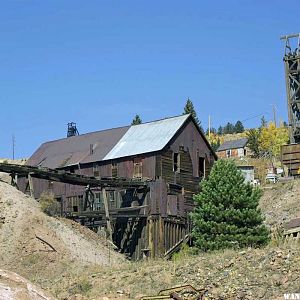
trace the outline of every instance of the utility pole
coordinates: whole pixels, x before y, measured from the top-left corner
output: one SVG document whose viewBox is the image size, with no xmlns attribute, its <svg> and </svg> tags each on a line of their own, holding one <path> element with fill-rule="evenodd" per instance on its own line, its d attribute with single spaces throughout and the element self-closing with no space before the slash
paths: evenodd
<svg viewBox="0 0 300 300">
<path fill-rule="evenodd" d="M 273 103 L 272 105 L 273 113 L 273 118 L 275 126 L 275 129 L 277 127 L 276 118 L 276 107 Z"/>
<path fill-rule="evenodd" d="M 209 114 L 208 119 L 208 135 L 210 141 L 211 127 L 211 118 Z"/>
<path fill-rule="evenodd" d="M 12 138 L 12 158 L 14 161 L 15 157 L 15 136 L 13 133 Z"/>
</svg>

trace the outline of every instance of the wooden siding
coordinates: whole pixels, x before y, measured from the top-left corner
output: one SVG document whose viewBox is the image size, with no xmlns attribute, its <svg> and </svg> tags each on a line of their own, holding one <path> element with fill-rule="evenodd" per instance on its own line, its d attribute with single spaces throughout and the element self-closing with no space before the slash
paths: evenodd
<svg viewBox="0 0 300 300">
<path fill-rule="evenodd" d="M 205 173 L 207 177 L 215 158 L 193 122 L 189 120 L 162 151 L 130 157 L 126 157 L 112 161 L 98 162 L 72 167 L 74 172 L 83 175 L 107 177 L 113 176 L 128 178 L 133 178 L 134 172 L 134 160 L 142 160 L 142 177 L 150 179 L 149 190 L 146 194 L 138 194 L 132 189 L 113 191 L 116 195 L 115 206 L 128 207 L 139 205 L 149 205 L 141 213 L 134 217 L 117 217 L 112 221 L 114 230 L 113 239 L 122 252 L 134 259 L 140 259 L 148 253 L 151 257 L 162 256 L 189 233 L 188 213 L 194 209 L 193 195 L 199 191 L 199 183 L 201 179 L 198 175 L 199 165 L 199 156 L 205 160 Z M 82 202 L 84 197 L 85 187 L 55 182 L 33 178 L 35 197 L 39 198 L 42 192 L 53 192 L 55 196 L 62 198 L 64 212 L 71 212 L 76 205 L 78 210 L 82 209 Z M 180 167 L 179 173 L 173 171 L 173 153 L 179 153 Z M 24 192 L 27 183 L 27 178 L 22 178 L 19 184 Z M 105 223 L 105 215 L 100 216 L 102 227 Z M 112 174 L 112 163 L 115 167 Z M 71 168 L 65 168 L 67 172 Z M 89 224 L 90 220 L 85 224 Z"/>
</svg>

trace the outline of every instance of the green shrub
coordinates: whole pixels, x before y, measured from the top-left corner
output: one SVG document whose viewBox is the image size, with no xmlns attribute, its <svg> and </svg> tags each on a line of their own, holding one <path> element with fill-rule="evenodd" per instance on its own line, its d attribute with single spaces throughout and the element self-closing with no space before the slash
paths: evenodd
<svg viewBox="0 0 300 300">
<path fill-rule="evenodd" d="M 42 193 L 38 201 L 39 201 L 41 209 L 43 212 L 50 216 L 56 216 L 60 214 L 60 205 L 54 197 L 55 196 L 51 193 Z"/>
<path fill-rule="evenodd" d="M 181 261 L 181 260 L 193 255 L 197 255 L 199 253 L 199 249 L 194 247 L 190 247 L 186 244 L 184 244 L 183 246 L 182 244 L 180 251 L 174 254 L 173 253 L 172 260 L 175 261 Z"/>
</svg>

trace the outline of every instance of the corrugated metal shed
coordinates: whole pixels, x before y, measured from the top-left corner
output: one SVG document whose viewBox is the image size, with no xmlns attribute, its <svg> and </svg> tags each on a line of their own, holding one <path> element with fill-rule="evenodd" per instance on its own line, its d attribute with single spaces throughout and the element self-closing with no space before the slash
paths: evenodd
<svg viewBox="0 0 300 300">
<path fill-rule="evenodd" d="M 157 151 L 162 150 L 181 127 L 190 115 L 187 114 L 176 117 L 170 118 L 138 125 L 132 126 L 129 129 L 111 151 L 105 156 L 103 160 L 108 160 L 112 159 Z"/>
<path fill-rule="evenodd" d="M 240 138 L 242 139 L 228 141 L 224 142 L 218 149 L 217 151 L 221 151 L 225 150 L 232 149 L 244 148 L 246 145 L 248 141 L 248 139 L 246 138 Z"/>
</svg>

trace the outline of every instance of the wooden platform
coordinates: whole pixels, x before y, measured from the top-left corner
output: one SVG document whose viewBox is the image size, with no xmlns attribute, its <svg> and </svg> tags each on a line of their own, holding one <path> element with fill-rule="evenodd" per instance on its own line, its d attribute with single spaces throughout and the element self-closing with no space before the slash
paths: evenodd
<svg viewBox="0 0 300 300">
<path fill-rule="evenodd" d="M 300 177 L 300 144 L 292 144 L 290 145 L 283 145 L 281 149 L 281 156 L 282 164 L 286 166 L 288 168 L 289 172 L 288 176 Z"/>
</svg>

